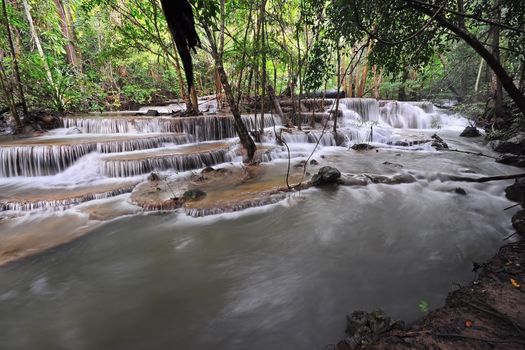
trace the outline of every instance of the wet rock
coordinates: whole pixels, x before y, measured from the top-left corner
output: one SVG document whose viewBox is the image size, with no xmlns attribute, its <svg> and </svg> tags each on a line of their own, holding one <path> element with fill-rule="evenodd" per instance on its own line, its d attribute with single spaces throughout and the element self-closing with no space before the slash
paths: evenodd
<svg viewBox="0 0 525 350">
<path fill-rule="evenodd" d="M 336 132 L 335 134 L 334 132 L 334 138 L 336 142 L 336 145 L 339 146 L 343 145 L 346 141 L 346 139 L 344 135 Z"/>
<path fill-rule="evenodd" d="M 524 155 L 504 154 L 503 153 L 496 161 L 496 162 L 504 164 L 511 165 L 518 167 L 525 168 L 525 157 Z"/>
<path fill-rule="evenodd" d="M 463 188 L 457 187 L 459 188 L 455 188 L 454 192 L 457 194 L 464 195 L 466 195 L 467 194 L 465 190 Z"/>
<path fill-rule="evenodd" d="M 209 166 L 210 167 L 206 167 L 201 171 L 201 175 L 202 174 L 212 173 L 216 171 L 213 167 Z"/>
<path fill-rule="evenodd" d="M 199 189 L 191 189 L 184 192 L 183 197 L 184 201 L 193 201 L 198 200 L 206 196 L 206 192 L 203 191 Z"/>
<path fill-rule="evenodd" d="M 523 177 L 522 179 L 518 179 L 514 184 L 510 186 L 505 189 L 505 194 L 508 199 L 515 202 L 522 203 L 525 199 L 525 180 Z"/>
<path fill-rule="evenodd" d="M 377 310 L 369 313 L 362 311 L 354 311 L 351 316 L 346 315 L 347 321 L 347 327 L 345 332 L 349 335 L 344 341 L 347 346 L 351 349 L 356 349 L 371 344 L 378 339 L 381 334 L 393 330 L 403 330 L 405 327 L 403 322 L 399 321 L 394 321 L 381 310 Z"/>
<path fill-rule="evenodd" d="M 309 162 L 311 163 L 309 164 L 314 166 L 319 164 L 319 162 L 317 160 L 313 159 Z"/>
<path fill-rule="evenodd" d="M 519 235 L 525 236 L 525 210 L 519 210 L 512 218 L 512 225 Z"/>
<path fill-rule="evenodd" d="M 389 165 L 400 168 L 403 168 L 403 165 L 395 163 L 391 163 L 391 162 L 386 161 L 381 164 L 388 165 Z"/>
<path fill-rule="evenodd" d="M 431 138 L 432 139 L 439 142 L 443 142 L 443 140 L 440 136 L 435 133 L 435 134 L 432 135 Z"/>
<path fill-rule="evenodd" d="M 398 141 L 391 143 L 392 145 L 397 146 L 408 147 L 410 145 L 409 142 L 405 141 Z"/>
<path fill-rule="evenodd" d="M 366 143 L 358 143 L 360 144 L 355 144 L 351 146 L 352 149 L 356 151 L 362 151 L 375 149 L 376 147 Z"/>
<path fill-rule="evenodd" d="M 430 145 L 433 147 L 437 150 L 448 149 L 448 145 L 444 142 L 439 142 L 435 141 Z"/>
<path fill-rule="evenodd" d="M 158 111 L 153 109 L 148 109 L 146 113 L 143 114 L 146 116 L 159 116 L 159 112 Z"/>
<path fill-rule="evenodd" d="M 147 180 L 151 182 L 160 181 L 160 177 L 158 173 L 154 172 L 152 172 L 147 178 Z"/>
<path fill-rule="evenodd" d="M 328 166 L 324 166 L 326 167 L 322 167 L 319 171 L 318 174 L 314 175 L 311 180 L 312 185 L 317 186 L 319 186 L 331 184 L 338 183 L 338 179 L 342 176 L 339 170 L 335 168 Z"/>
<path fill-rule="evenodd" d="M 520 133 L 515 136 L 505 141 L 500 140 L 491 142 L 491 146 L 496 152 L 505 153 L 510 153 L 516 155 L 525 155 L 525 133 Z"/>
<path fill-rule="evenodd" d="M 477 137 L 481 136 L 481 134 L 477 128 L 473 126 L 467 126 L 460 135 L 460 137 Z"/>
<path fill-rule="evenodd" d="M 306 163 L 306 162 L 307 161 L 303 160 L 293 166 L 295 168 L 303 168 Z"/>
</svg>

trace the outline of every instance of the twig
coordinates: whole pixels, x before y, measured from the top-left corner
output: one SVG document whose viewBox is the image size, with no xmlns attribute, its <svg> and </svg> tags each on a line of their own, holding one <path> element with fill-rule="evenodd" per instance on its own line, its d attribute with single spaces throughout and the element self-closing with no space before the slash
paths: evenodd
<svg viewBox="0 0 525 350">
<path fill-rule="evenodd" d="M 497 159 L 497 157 L 493 157 L 493 156 L 486 155 L 480 152 L 476 152 L 464 151 L 456 149 L 444 149 L 442 150 L 448 151 L 462 153 L 474 155 L 481 156 L 493 159 Z"/>
</svg>

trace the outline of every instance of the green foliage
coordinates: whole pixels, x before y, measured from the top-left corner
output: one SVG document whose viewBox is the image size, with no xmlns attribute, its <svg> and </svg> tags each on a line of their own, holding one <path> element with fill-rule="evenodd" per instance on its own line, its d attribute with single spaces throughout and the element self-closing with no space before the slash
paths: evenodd
<svg viewBox="0 0 525 350">
<path fill-rule="evenodd" d="M 427 301 L 422 300 L 418 305 L 419 310 L 424 313 L 427 313 L 429 310 L 429 305 Z"/>
</svg>

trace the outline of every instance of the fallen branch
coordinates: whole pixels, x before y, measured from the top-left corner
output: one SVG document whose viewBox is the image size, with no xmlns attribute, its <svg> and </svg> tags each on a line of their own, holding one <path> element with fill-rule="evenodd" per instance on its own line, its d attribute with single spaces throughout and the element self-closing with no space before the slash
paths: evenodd
<svg viewBox="0 0 525 350">
<path fill-rule="evenodd" d="M 473 155 L 481 156 L 493 159 L 497 159 L 497 157 L 490 156 L 482 153 L 480 152 L 476 152 L 464 151 L 456 149 L 442 149 L 445 151 L 449 151 L 453 152 L 462 153 Z"/>
<path fill-rule="evenodd" d="M 450 180 L 454 181 L 467 182 L 474 182 L 481 183 L 493 181 L 507 180 L 523 178 L 525 177 L 525 173 L 520 173 L 522 174 L 506 175 L 495 176 L 476 178 L 457 176 L 452 176 L 451 175 Z"/>
</svg>

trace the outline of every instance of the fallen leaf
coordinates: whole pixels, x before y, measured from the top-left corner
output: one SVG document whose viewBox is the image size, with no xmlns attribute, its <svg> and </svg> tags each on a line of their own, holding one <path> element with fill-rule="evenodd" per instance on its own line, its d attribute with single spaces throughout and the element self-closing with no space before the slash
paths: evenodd
<svg viewBox="0 0 525 350">
<path fill-rule="evenodd" d="M 510 281 L 512 285 L 516 288 L 521 288 L 521 286 L 519 282 L 515 279 L 511 278 Z"/>
</svg>

